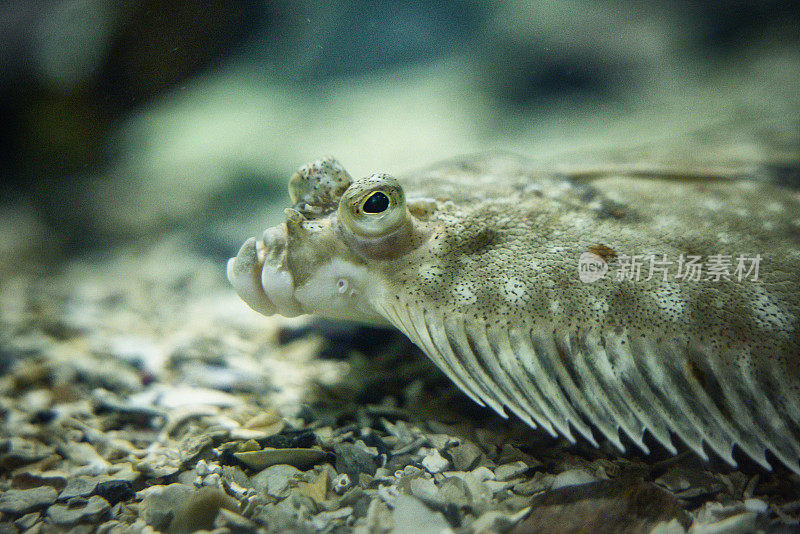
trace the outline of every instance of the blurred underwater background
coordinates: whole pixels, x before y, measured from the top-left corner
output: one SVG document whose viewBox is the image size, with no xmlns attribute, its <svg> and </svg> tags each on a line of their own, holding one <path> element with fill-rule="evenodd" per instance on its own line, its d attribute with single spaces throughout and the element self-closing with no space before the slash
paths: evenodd
<svg viewBox="0 0 800 534">
<path fill-rule="evenodd" d="M 621 161 L 667 162 L 688 165 L 789 164 L 797 161 L 800 142 L 800 3 L 793 1 L 550 1 L 364 2 L 131 0 L 122 2 L 97 0 L 17 1 L 0 4 L 0 171 L 3 177 L 3 220 L 25 224 L 3 224 L 3 258 L 21 254 L 45 236 L 50 253 L 123 238 L 153 238 L 169 228 L 200 226 L 221 257 L 230 255 L 232 244 L 274 222 L 281 210 L 265 216 L 265 209 L 286 203 L 285 182 L 298 165 L 333 153 L 355 177 L 378 171 L 396 173 L 464 153 L 489 150 L 509 150 L 549 164 Z"/>
</svg>

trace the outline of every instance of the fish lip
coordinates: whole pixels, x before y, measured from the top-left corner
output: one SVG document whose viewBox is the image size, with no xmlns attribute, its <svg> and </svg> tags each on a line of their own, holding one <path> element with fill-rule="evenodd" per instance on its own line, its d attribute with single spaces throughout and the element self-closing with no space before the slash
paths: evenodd
<svg viewBox="0 0 800 534">
<path fill-rule="evenodd" d="M 254 310 L 268 316 L 277 313 L 289 317 L 293 317 L 304 313 L 299 303 L 294 297 L 294 281 L 290 272 L 285 268 L 286 246 L 286 225 L 282 224 L 265 230 L 262 239 L 250 238 L 241 246 L 236 256 L 228 260 L 226 270 L 227 277 L 241 299 Z"/>
<path fill-rule="evenodd" d="M 263 261 L 259 261 L 255 238 L 251 236 L 241 247 L 236 256 L 228 260 L 226 270 L 227 278 L 241 299 L 254 310 L 268 316 L 276 313 L 277 309 L 267 296 L 260 284 Z"/>
</svg>

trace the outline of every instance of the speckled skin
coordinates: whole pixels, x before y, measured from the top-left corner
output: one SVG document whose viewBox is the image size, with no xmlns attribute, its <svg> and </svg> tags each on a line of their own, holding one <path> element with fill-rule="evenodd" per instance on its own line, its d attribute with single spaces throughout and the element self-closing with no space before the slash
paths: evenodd
<svg viewBox="0 0 800 534">
<path fill-rule="evenodd" d="M 260 246 L 279 259 L 275 268 L 290 273 L 300 312 L 395 325 L 407 334 L 469 395 L 503 413 L 506 407 L 531 424 L 571 437 L 574 429 L 594 443 L 591 424 L 620 448 L 619 431 L 625 431 L 644 451 L 643 432 L 648 430 L 671 451 L 673 433 L 705 458 L 704 444 L 731 463 L 734 444 L 767 468 L 766 449 L 797 473 L 800 450 L 800 192 L 752 178 L 678 176 L 612 172 L 568 175 L 536 170 L 526 160 L 504 154 L 453 160 L 398 178 L 407 201 L 406 224 L 388 236 L 362 239 L 337 222 L 336 204 L 341 192 L 325 196 L 328 207 L 295 205 L 286 227 L 286 238 L 266 240 Z M 617 280 L 614 261 L 629 255 L 653 255 L 676 263 L 680 255 L 731 255 L 734 269 L 738 255 L 760 255 L 758 278 L 689 281 L 675 278 L 676 265 L 671 265 L 666 282 L 659 271 L 648 281 L 649 259 L 645 259 L 639 280 Z M 606 259 L 612 268 L 605 277 L 590 284 L 580 281 L 577 259 L 588 250 Z M 249 244 L 229 266 L 229 274 L 261 272 L 263 262 Z M 379 175 L 352 183 L 351 199 L 381 182 Z M 301 172 L 305 192 L 330 182 Z M 328 285 L 338 287 L 325 298 Z"/>
</svg>

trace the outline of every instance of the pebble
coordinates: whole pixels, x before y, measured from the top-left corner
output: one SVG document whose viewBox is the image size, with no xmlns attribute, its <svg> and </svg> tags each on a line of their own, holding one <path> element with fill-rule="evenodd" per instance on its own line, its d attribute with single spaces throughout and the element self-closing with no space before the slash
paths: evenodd
<svg viewBox="0 0 800 534">
<path fill-rule="evenodd" d="M 194 485 L 203 486 L 210 486 L 215 487 L 220 485 L 221 481 L 221 476 L 216 473 L 212 473 L 201 479 L 200 483 Z"/>
<path fill-rule="evenodd" d="M 485 511 L 490 504 L 492 499 L 492 493 L 484 483 L 484 482 L 477 477 L 471 472 L 450 472 L 445 474 L 445 480 L 454 477 L 462 480 L 466 488 L 468 501 L 473 510 L 482 512 Z"/>
<path fill-rule="evenodd" d="M 479 481 L 494 480 L 496 475 L 488 468 L 484 466 L 480 466 L 472 471 L 472 475 Z"/>
<path fill-rule="evenodd" d="M 520 521 L 528 513 L 528 509 L 524 509 L 515 514 L 510 514 L 496 510 L 491 510 L 484 513 L 470 525 L 470 531 L 478 533 L 506 532 L 514 525 Z"/>
<path fill-rule="evenodd" d="M 433 480 L 418 476 L 415 476 L 409 482 L 409 488 L 412 495 L 428 503 L 444 504 L 448 501 L 442 500 L 439 489 L 433 481 Z"/>
<path fill-rule="evenodd" d="M 548 491 L 534 497 L 531 502 L 531 513 L 525 520 L 516 526 L 512 532 L 519 534 L 534 530 L 542 534 L 569 532 L 576 534 L 593 534 L 597 532 L 646 532 L 659 523 L 675 519 L 688 526 L 689 521 L 678 500 L 669 493 L 654 484 L 635 481 L 603 480 L 596 482 L 577 485 L 570 485 Z"/>
<path fill-rule="evenodd" d="M 173 517 L 169 524 L 169 531 L 177 533 L 186 532 L 193 532 L 197 530 L 209 530 L 213 528 L 216 519 L 222 508 L 234 512 L 238 507 L 238 502 L 218 488 L 214 487 L 202 487 L 190 493 L 189 497 L 173 509 Z"/>
<path fill-rule="evenodd" d="M 237 466 L 222 466 L 216 465 L 214 471 L 227 481 L 236 485 L 242 488 L 252 488 L 253 486 L 251 481 L 244 471 Z"/>
<path fill-rule="evenodd" d="M 234 457 L 252 469 L 260 470 L 266 467 L 279 464 L 288 464 L 302 469 L 307 468 L 325 459 L 327 455 L 322 449 L 310 448 L 288 448 L 284 449 L 266 448 L 261 450 L 255 451 L 237 452 L 233 453 Z"/>
<path fill-rule="evenodd" d="M 758 499 L 751 498 L 745 500 L 744 503 L 745 509 L 749 512 L 761 513 L 765 513 L 768 509 L 768 505 L 765 501 Z"/>
<path fill-rule="evenodd" d="M 191 435 L 184 437 L 179 446 L 179 450 L 181 462 L 188 465 L 209 450 L 213 448 L 219 439 L 229 438 L 232 433 L 225 431 L 218 432 L 199 435 Z"/>
<path fill-rule="evenodd" d="M 735 515 L 714 523 L 706 524 L 695 523 L 690 530 L 690 534 L 735 534 L 751 532 L 755 532 L 757 523 L 758 514 L 754 512 L 746 512 L 741 514 Z"/>
<path fill-rule="evenodd" d="M 346 506 L 334 511 L 321 512 L 317 514 L 312 518 L 311 523 L 318 531 L 326 530 L 333 522 L 340 522 L 350 517 L 353 513 L 353 508 Z"/>
<path fill-rule="evenodd" d="M 135 495 L 131 482 L 124 480 L 107 480 L 97 484 L 94 493 L 109 502 L 112 506 L 120 502 L 131 500 Z"/>
<path fill-rule="evenodd" d="M 181 471 L 181 463 L 179 458 L 167 455 L 162 452 L 154 452 L 135 464 L 135 468 L 142 476 L 152 479 L 163 479 L 175 475 Z"/>
<path fill-rule="evenodd" d="M 265 448 L 283 448 L 287 449 L 296 448 L 311 448 L 316 442 L 316 435 L 311 430 L 301 430 L 303 431 L 285 432 L 267 437 L 263 442 Z M 284 422 L 280 421 L 281 425 Z"/>
<path fill-rule="evenodd" d="M 454 532 L 441 513 L 434 512 L 425 506 L 423 502 L 415 497 L 406 495 L 399 495 L 394 500 L 394 509 L 392 515 L 393 528 L 391 534 L 448 534 Z"/>
<path fill-rule="evenodd" d="M 451 504 L 459 508 L 465 508 L 470 505 L 469 491 L 466 482 L 462 479 L 455 477 L 448 477 L 438 484 L 438 500 L 443 503 Z"/>
<path fill-rule="evenodd" d="M 685 534 L 686 530 L 676 518 L 668 522 L 664 521 L 659 523 L 651 530 L 649 534 Z"/>
<path fill-rule="evenodd" d="M 659 485 L 666 488 L 680 498 L 690 499 L 714 494 L 725 489 L 725 486 L 719 476 L 706 470 L 693 467 L 676 466 L 654 481 Z"/>
<path fill-rule="evenodd" d="M 449 467 L 450 462 L 441 455 L 438 450 L 434 448 L 422 459 L 421 464 L 427 471 L 433 474 L 442 472 Z"/>
<path fill-rule="evenodd" d="M 168 386 L 164 384 L 157 384 L 141 392 L 129 397 L 128 401 L 132 406 L 145 407 L 158 407 L 170 410 L 187 407 L 196 407 L 200 405 L 227 408 L 240 405 L 242 401 L 239 397 L 214 389 L 184 385 L 180 386 Z"/>
<path fill-rule="evenodd" d="M 418 467 L 414 465 L 408 465 L 403 468 L 401 472 L 402 476 L 408 476 L 415 475 L 423 473 L 423 469 L 421 469 Z"/>
<path fill-rule="evenodd" d="M 527 464 L 521 461 L 517 461 L 510 463 L 501 465 L 496 468 L 494 472 L 496 480 L 501 481 L 506 481 L 524 474 L 529 468 Z"/>
<path fill-rule="evenodd" d="M 451 446 L 458 444 L 458 441 L 453 439 L 453 437 L 446 434 L 437 434 L 429 434 L 426 436 L 428 441 L 432 447 L 436 449 L 441 451 L 446 449 Z"/>
<path fill-rule="evenodd" d="M 80 497 L 76 497 L 65 503 L 54 504 L 48 508 L 46 514 L 50 521 L 58 525 L 65 526 L 71 526 L 83 522 L 98 522 L 111 508 L 108 502 L 100 496 L 92 496 L 87 499 Z"/>
<path fill-rule="evenodd" d="M 209 465 L 209 463 L 202 459 L 197 462 L 195 466 L 195 471 L 197 475 L 202 477 L 212 473 L 212 472 L 221 473 L 221 467 L 216 463 Z"/>
<path fill-rule="evenodd" d="M 79 476 L 69 479 L 66 486 L 61 492 L 58 497 L 58 501 L 66 501 L 76 497 L 88 497 L 94 493 L 100 481 L 105 477 Z"/>
<path fill-rule="evenodd" d="M 329 480 L 327 471 L 323 470 L 316 476 L 312 482 L 298 482 L 298 491 L 317 503 L 321 503 L 327 499 L 328 488 Z"/>
<path fill-rule="evenodd" d="M 44 459 L 52 455 L 55 451 L 55 447 L 47 446 L 39 442 L 17 437 L 13 437 L 9 439 L 0 441 L 0 467 L 11 469 L 19 466 L 36 462 Z"/>
<path fill-rule="evenodd" d="M 295 466 L 279 464 L 268 467 L 249 478 L 254 488 L 261 494 L 266 494 L 276 498 L 282 498 L 288 495 L 290 482 L 302 473 Z"/>
<path fill-rule="evenodd" d="M 590 483 L 596 481 L 595 477 L 585 470 L 581 469 L 574 469 L 562 472 L 556 475 L 550 488 L 553 490 L 565 487 L 581 485 Z"/>
<path fill-rule="evenodd" d="M 248 533 L 257 531 L 257 525 L 252 521 L 246 517 L 235 512 L 222 508 L 219 511 L 214 523 L 214 527 L 226 529 L 226 532 L 237 533 Z"/>
<path fill-rule="evenodd" d="M 410 453 L 418 451 L 419 449 L 427 443 L 427 439 L 423 437 L 420 437 L 405 445 L 398 448 L 393 451 L 395 455 L 398 455 Z"/>
<path fill-rule="evenodd" d="M 475 444 L 468 440 L 462 440 L 460 444 L 449 449 L 448 452 L 452 460 L 455 470 L 462 471 L 468 471 L 476 466 L 483 454 L 480 448 Z"/>
<path fill-rule="evenodd" d="M 513 487 L 514 492 L 521 495 L 530 496 L 550 488 L 555 477 L 551 474 L 547 474 L 540 472 L 536 472 L 533 477 L 525 481 L 517 483 Z"/>
<path fill-rule="evenodd" d="M 199 529 L 212 529 L 216 517 L 221 509 L 235 510 L 238 506 L 238 502 L 216 487 L 207 487 L 195 488 L 181 483 L 174 483 L 164 486 L 153 486 L 137 493 L 137 498 L 142 498 L 140 509 L 141 516 L 148 525 L 158 531 L 183 532 L 192 532 Z"/>
<path fill-rule="evenodd" d="M 371 476 L 375 476 L 377 468 L 377 464 L 374 456 L 362 448 L 347 442 L 342 442 L 334 445 L 334 452 L 336 456 L 336 470 L 340 473 L 346 473 L 353 480 L 359 480 L 359 475 L 363 473 Z"/>
<path fill-rule="evenodd" d="M 27 531 L 33 527 L 41 518 L 41 513 L 37 512 L 33 512 L 24 515 L 14 521 L 14 525 L 24 531 Z"/>
<path fill-rule="evenodd" d="M 492 480 L 487 480 L 483 482 L 487 488 L 494 494 L 507 489 L 511 488 L 516 482 L 515 480 L 506 481 Z"/>
<path fill-rule="evenodd" d="M 20 490 L 14 489 L 7 490 L 0 495 L 0 512 L 15 515 L 22 515 L 41 510 L 46 508 L 55 502 L 58 494 L 54 488 L 47 486 L 33 488 Z"/>
<path fill-rule="evenodd" d="M 65 473 L 57 471 L 33 472 L 23 471 L 15 474 L 12 478 L 12 486 L 19 489 L 27 489 L 40 486 L 51 486 L 60 492 L 66 485 L 69 475 Z"/>
<path fill-rule="evenodd" d="M 141 516 L 147 524 L 157 530 L 162 531 L 168 527 L 176 509 L 184 502 L 188 499 L 193 492 L 193 488 L 187 485 L 177 483 L 164 486 L 153 486 L 141 491 L 137 494 L 137 498 L 143 498 L 141 505 Z"/>
</svg>

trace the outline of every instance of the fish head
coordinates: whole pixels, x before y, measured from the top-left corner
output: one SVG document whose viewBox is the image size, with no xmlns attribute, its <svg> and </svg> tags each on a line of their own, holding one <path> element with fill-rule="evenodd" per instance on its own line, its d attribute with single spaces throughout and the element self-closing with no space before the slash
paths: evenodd
<svg viewBox="0 0 800 534">
<path fill-rule="evenodd" d="M 289 191 L 293 206 L 285 210 L 286 222 L 267 229 L 260 238 L 250 238 L 242 246 L 236 256 L 228 261 L 227 276 L 239 295 L 251 308 L 265 315 L 278 314 L 289 317 L 308 314 L 379 325 L 389 324 L 375 303 L 391 290 L 386 269 L 400 258 L 423 246 L 430 234 L 430 223 L 410 212 L 403 189 L 395 178 L 387 174 L 375 174 L 355 181 L 334 158 L 327 157 L 300 168 L 289 180 Z"/>
</svg>

